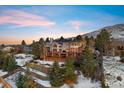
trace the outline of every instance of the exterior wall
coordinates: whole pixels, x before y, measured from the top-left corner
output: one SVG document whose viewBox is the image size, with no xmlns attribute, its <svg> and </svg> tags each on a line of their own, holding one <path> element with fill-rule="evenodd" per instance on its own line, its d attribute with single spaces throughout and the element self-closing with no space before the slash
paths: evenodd
<svg viewBox="0 0 124 93">
<path fill-rule="evenodd" d="M 78 42 L 67 42 L 60 44 L 56 42 L 50 43 L 52 44 L 48 46 L 47 44 L 46 50 L 47 54 L 46 52 L 46 57 L 54 57 L 55 58 L 56 57 L 61 58 L 65 58 L 69 56 L 70 57 L 76 58 L 76 57 L 80 55 L 85 47 L 85 41 L 82 41 Z"/>
<path fill-rule="evenodd" d="M 117 40 L 113 40 L 112 43 L 112 54 L 113 56 L 116 55 L 118 56 L 121 55 L 121 52 L 124 51 L 124 41 Z"/>
</svg>

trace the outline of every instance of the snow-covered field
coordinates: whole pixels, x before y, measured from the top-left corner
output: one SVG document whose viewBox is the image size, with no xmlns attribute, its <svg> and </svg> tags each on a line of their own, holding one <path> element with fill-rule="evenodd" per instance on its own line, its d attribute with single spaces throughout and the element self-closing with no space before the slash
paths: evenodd
<svg viewBox="0 0 124 93">
<path fill-rule="evenodd" d="M 105 79 L 106 85 L 107 85 L 112 88 L 124 88 L 124 63 L 119 62 L 120 58 L 121 57 L 104 57 L 103 65 L 104 69 Z M 117 77 L 121 78 L 118 80 Z"/>
<path fill-rule="evenodd" d="M 18 66 L 23 66 L 27 63 L 28 63 L 32 60 L 34 59 L 33 58 L 34 56 L 30 54 L 19 54 L 15 55 L 15 58 Z M 50 61 L 38 60 L 33 60 L 36 62 L 39 64 L 46 66 L 44 67 L 49 67 L 53 65 L 54 62 L 52 61 Z M 59 62 L 59 64 L 61 67 L 64 63 L 65 62 Z"/>
<path fill-rule="evenodd" d="M 2 76 L 6 74 L 8 74 L 8 72 L 3 72 L 1 69 L 0 71 L 0 76 Z"/>
<path fill-rule="evenodd" d="M 34 81 L 40 84 L 45 87 L 51 87 L 50 81 L 44 80 L 39 79 L 35 77 L 33 77 Z"/>
<path fill-rule="evenodd" d="M 101 87 L 101 83 L 99 81 L 95 82 L 96 81 L 92 82 L 91 79 L 89 79 L 83 76 L 83 74 L 82 74 L 78 76 L 77 84 L 74 84 L 74 88 L 100 88 Z M 70 87 L 66 84 L 65 84 L 60 88 L 68 88 Z"/>
<path fill-rule="evenodd" d="M 16 72 L 18 73 L 13 74 L 10 76 L 4 79 L 14 88 L 17 88 L 16 83 L 16 82 L 18 78 L 18 76 L 20 72 Z"/>
<path fill-rule="evenodd" d="M 37 70 L 30 68 L 28 68 L 29 70 L 30 71 L 37 74 L 42 76 L 47 77 L 47 74 Z M 23 69 L 28 69 L 25 67 L 23 67 Z"/>
<path fill-rule="evenodd" d="M 16 60 L 17 64 L 17 65 L 22 66 L 23 66 L 27 63 L 29 63 L 32 59 L 33 61 L 33 55 L 29 54 L 25 55 L 27 54 L 19 54 L 15 55 Z"/>
</svg>

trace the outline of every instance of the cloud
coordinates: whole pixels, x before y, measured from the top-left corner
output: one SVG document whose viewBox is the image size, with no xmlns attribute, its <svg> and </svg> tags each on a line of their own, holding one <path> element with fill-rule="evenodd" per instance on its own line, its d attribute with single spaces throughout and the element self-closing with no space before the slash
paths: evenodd
<svg viewBox="0 0 124 93">
<path fill-rule="evenodd" d="M 70 21 L 68 22 L 71 26 L 77 30 L 81 30 L 79 29 L 83 26 L 88 26 L 92 24 L 92 23 L 88 21 L 84 21 L 74 20 L 75 21 Z"/>
<path fill-rule="evenodd" d="M 36 15 L 29 13 L 28 13 L 21 11 L 11 10 L 7 10 L 9 11 L 2 11 L 1 13 L 5 15 L 3 16 L 4 15 L 0 16 L 0 24 L 10 24 L 18 26 L 37 26 L 50 27 L 55 25 L 55 22 L 50 21 L 47 19 L 41 16 Z"/>
</svg>

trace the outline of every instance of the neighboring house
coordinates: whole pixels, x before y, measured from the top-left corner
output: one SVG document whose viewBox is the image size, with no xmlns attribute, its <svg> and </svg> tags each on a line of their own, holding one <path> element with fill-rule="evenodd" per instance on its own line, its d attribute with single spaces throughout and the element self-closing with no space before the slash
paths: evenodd
<svg viewBox="0 0 124 93">
<path fill-rule="evenodd" d="M 123 50 L 124 52 L 124 40 L 116 39 L 115 38 L 112 42 L 112 54 L 113 56 L 118 55 L 120 55 Z"/>
<path fill-rule="evenodd" d="M 22 45 L 23 51 L 26 53 L 31 53 L 32 51 L 32 47 L 31 47 L 27 45 Z"/>
<path fill-rule="evenodd" d="M 30 46 L 26 45 L 18 45 L 20 46 L 16 46 L 16 52 L 19 53 L 31 53 L 32 52 L 32 48 Z"/>
<path fill-rule="evenodd" d="M 6 47 L 1 50 L 4 52 L 12 52 L 10 51 L 14 50 L 14 48 L 9 46 Z"/>
</svg>

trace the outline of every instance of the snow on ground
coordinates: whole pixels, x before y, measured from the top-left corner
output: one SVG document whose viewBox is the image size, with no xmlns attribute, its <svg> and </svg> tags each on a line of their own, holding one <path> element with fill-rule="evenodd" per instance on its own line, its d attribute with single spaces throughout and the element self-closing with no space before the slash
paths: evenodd
<svg viewBox="0 0 124 93">
<path fill-rule="evenodd" d="M 53 65 L 54 61 L 50 61 L 38 60 L 34 60 L 40 64 L 46 66 L 44 67 L 49 67 Z M 59 66 L 62 66 L 64 63 L 65 62 L 59 62 Z"/>
<path fill-rule="evenodd" d="M 98 82 L 93 81 L 95 82 L 90 81 L 92 80 L 85 77 L 81 74 L 81 75 L 78 76 L 77 84 L 74 84 L 74 88 L 100 88 L 101 87 L 101 83 L 97 81 Z M 60 88 L 68 88 L 70 87 L 66 84 L 65 84 Z"/>
<path fill-rule="evenodd" d="M 0 76 L 2 76 L 6 74 L 8 74 L 8 72 L 3 72 L 1 69 L 0 71 Z"/>
<path fill-rule="evenodd" d="M 78 83 L 73 86 L 76 88 L 97 88 L 101 87 L 101 86 L 100 82 L 97 81 L 96 83 L 95 81 L 93 82 L 92 83 L 91 79 L 88 79 L 82 75 L 81 75 L 79 76 L 78 77 Z"/>
<path fill-rule="evenodd" d="M 14 88 L 17 88 L 16 83 L 16 82 L 18 78 L 18 76 L 20 72 L 16 72 L 18 73 L 15 73 L 10 76 L 4 79 Z"/>
<path fill-rule="evenodd" d="M 22 66 L 23 66 L 27 63 L 29 63 L 32 59 L 33 61 L 33 55 L 29 54 L 19 54 L 15 55 L 16 60 L 17 64 L 17 65 Z"/>
<path fill-rule="evenodd" d="M 28 68 L 29 70 L 30 71 L 37 74 L 42 76 L 47 77 L 47 74 L 37 70 L 30 68 Z M 28 69 L 25 67 L 23 67 L 23 69 Z"/>
<path fill-rule="evenodd" d="M 44 80 L 39 79 L 35 77 L 33 77 L 34 81 L 40 84 L 45 87 L 51 87 L 50 81 Z"/>
<path fill-rule="evenodd" d="M 3 88 L 3 84 L 1 82 L 0 84 L 0 88 Z"/>
<path fill-rule="evenodd" d="M 105 79 L 106 85 L 107 85 L 112 88 L 123 88 L 124 86 L 124 63 L 119 62 L 120 58 L 121 57 L 104 57 L 103 60 L 104 58 L 103 65 L 104 69 Z M 123 80 L 118 80 L 117 77 L 119 77 Z"/>
</svg>

